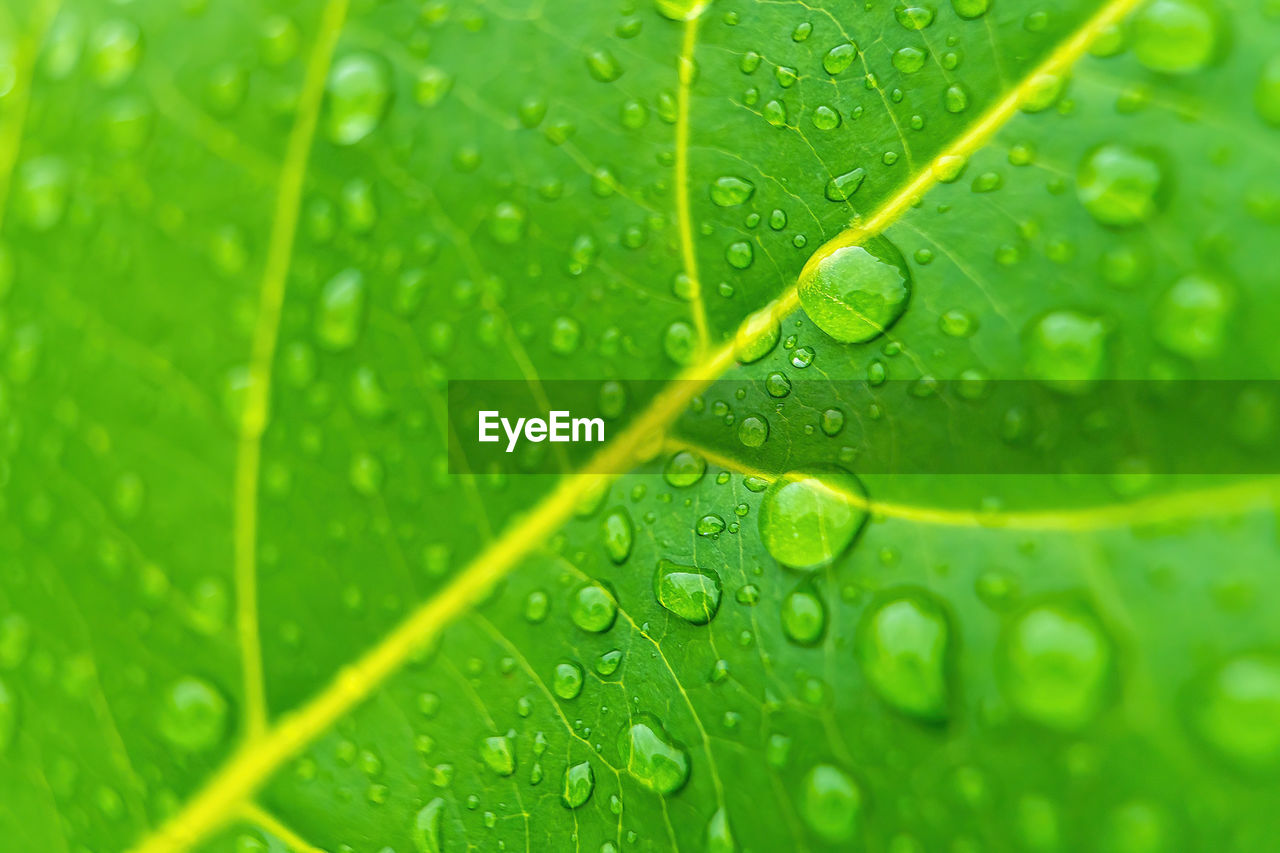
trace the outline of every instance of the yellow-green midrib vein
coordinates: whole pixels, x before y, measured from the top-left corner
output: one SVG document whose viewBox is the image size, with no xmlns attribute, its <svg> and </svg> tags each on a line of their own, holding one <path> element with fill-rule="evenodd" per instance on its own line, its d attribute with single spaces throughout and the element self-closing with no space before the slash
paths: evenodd
<svg viewBox="0 0 1280 853">
<path fill-rule="evenodd" d="M 708 354 L 701 363 L 686 369 L 635 421 L 580 474 L 569 477 L 465 567 L 437 596 L 421 604 L 385 638 L 344 669 L 313 698 L 281 719 L 261 737 L 240 748 L 176 814 L 135 848 L 135 853 L 165 853 L 190 847 L 235 817 L 237 810 L 273 773 L 355 707 L 457 616 L 478 600 L 525 555 L 570 518 L 581 497 L 635 463 L 654 435 L 662 432 L 709 383 L 735 365 L 734 345 L 730 341 Z M 949 147 L 868 218 L 851 226 L 819 249 L 810 264 L 841 246 L 849 245 L 886 228 L 937 182 L 939 168 L 946 158 L 971 156 L 1015 115 L 1040 75 L 1064 71 L 1082 56 L 1094 39 L 1122 20 L 1141 0 L 1111 0 L 1051 53 L 1047 59 L 987 111 Z M 799 306 L 794 284 L 769 306 L 779 318 Z"/>
</svg>

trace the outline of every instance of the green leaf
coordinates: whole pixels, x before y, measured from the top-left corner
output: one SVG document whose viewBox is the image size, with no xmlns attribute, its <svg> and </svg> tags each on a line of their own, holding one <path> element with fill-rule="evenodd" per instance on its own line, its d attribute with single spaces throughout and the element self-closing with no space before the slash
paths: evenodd
<svg viewBox="0 0 1280 853">
<path fill-rule="evenodd" d="M 1272 843 L 1280 759 L 1280 596 L 1274 466 L 1279 293 L 1269 261 L 1280 216 L 1278 6 L 1237 0 L 952 0 L 948 3 L 542 2 L 3 0 L 0 13 L 0 835 L 22 850 L 820 850 L 1260 850 Z M 458 469 L 448 384 L 515 379 L 539 406 L 567 382 L 585 382 L 611 413 L 608 441 L 582 470 L 550 444 L 547 473 Z"/>
</svg>

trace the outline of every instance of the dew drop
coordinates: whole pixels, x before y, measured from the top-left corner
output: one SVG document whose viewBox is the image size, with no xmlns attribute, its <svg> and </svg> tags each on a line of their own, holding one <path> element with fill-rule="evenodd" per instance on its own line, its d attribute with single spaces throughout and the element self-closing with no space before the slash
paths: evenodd
<svg viewBox="0 0 1280 853">
<path fill-rule="evenodd" d="M 565 700 L 571 700 L 580 695 L 583 687 L 583 668 L 573 661 L 562 661 L 555 666 L 552 676 L 552 689 L 556 696 Z"/>
<path fill-rule="evenodd" d="M 730 207 L 740 205 L 750 199 L 754 192 L 754 184 L 742 178 L 734 176 L 721 176 L 712 183 L 710 189 L 710 195 L 713 202 L 720 207 Z"/>
<path fill-rule="evenodd" d="M 852 343 L 869 341 L 884 333 L 905 312 L 911 293 L 912 278 L 905 260 L 895 246 L 883 237 L 874 237 L 859 246 L 842 246 L 832 252 L 815 254 L 801 273 L 798 290 L 801 303 L 807 314 L 820 329 L 837 341 Z"/>
<path fill-rule="evenodd" d="M 830 179 L 825 186 L 824 193 L 827 199 L 834 202 L 841 202 L 845 201 L 855 194 L 862 185 L 866 177 L 866 172 L 863 168 L 859 167 Z"/>
<path fill-rule="evenodd" d="M 726 262 L 732 267 L 739 270 L 747 269 L 753 264 L 754 252 L 751 242 L 738 241 L 729 245 L 725 253 Z"/>
<path fill-rule="evenodd" d="M 585 761 L 568 767 L 565 772 L 563 781 L 562 802 L 567 808 L 575 809 L 586 803 L 590 798 L 594 790 L 595 780 L 593 768 L 589 762 Z"/>
<path fill-rule="evenodd" d="M 442 836 L 442 817 L 445 807 L 445 799 L 437 797 L 429 802 L 416 813 L 411 834 L 417 853 L 443 853 Z"/>
<path fill-rule="evenodd" d="M 22 219 L 35 231 L 47 231 L 58 225 L 64 216 L 71 188 L 71 173 L 65 161 L 55 156 L 43 156 L 23 164 L 17 175 L 17 195 L 15 205 Z"/>
<path fill-rule="evenodd" d="M 999 645 L 997 668 L 1005 695 L 1016 710 L 1029 720 L 1060 730 L 1078 730 L 1096 716 L 1105 701 L 1113 663 L 1112 645 L 1095 618 L 1083 609 L 1046 604 L 1031 608 L 1006 627 Z"/>
<path fill-rule="evenodd" d="M 329 75 L 327 86 L 328 111 L 325 125 L 327 136 L 334 144 L 346 146 L 356 144 L 370 135 L 381 123 L 391 98 L 390 74 L 384 60 L 373 54 L 361 52 L 346 56 L 336 62 Z"/>
<path fill-rule="evenodd" d="M 857 49 L 853 43 L 842 43 L 830 49 L 823 59 L 823 68 L 829 74 L 834 76 L 847 69 L 856 57 Z"/>
<path fill-rule="evenodd" d="M 771 308 L 766 307 L 748 316 L 738 331 L 735 338 L 735 355 L 738 361 L 745 364 L 759 361 L 772 351 L 780 338 L 781 327 Z"/>
<path fill-rule="evenodd" d="M 504 777 L 512 775 L 516 768 L 516 761 L 510 738 L 503 736 L 485 737 L 481 742 L 479 753 L 482 760 L 494 773 Z"/>
<path fill-rule="evenodd" d="M 706 469 L 706 461 L 700 456 L 688 451 L 679 451 L 669 458 L 664 468 L 663 476 L 666 482 L 673 487 L 682 488 L 691 486 L 698 482 L 704 474 Z"/>
<path fill-rule="evenodd" d="M 805 776 L 802 784 L 801 813 L 810 829 L 824 839 L 832 842 L 848 840 L 857 830 L 861 812 L 863 796 L 859 787 L 849 775 L 837 767 L 826 764 L 820 764 L 813 767 Z"/>
<path fill-rule="evenodd" d="M 1153 333 L 1157 341 L 1172 352 L 1193 359 L 1205 359 L 1218 354 L 1222 347 L 1228 317 L 1232 308 L 1232 296 L 1225 286 L 1217 281 L 1193 273 L 1181 279 L 1165 292 L 1155 306 L 1153 318 Z"/>
<path fill-rule="evenodd" d="M 597 583 L 587 583 L 577 589 L 570 602 L 570 618 L 580 629 L 593 633 L 602 633 L 612 627 L 617 615 L 617 603 L 613 593 L 602 585 Z"/>
<path fill-rule="evenodd" d="M 813 646 L 821 640 L 826 627 L 826 609 L 820 597 L 814 591 L 802 587 L 789 593 L 783 601 L 781 608 L 781 621 L 784 634 L 791 641 L 802 646 Z"/>
<path fill-rule="evenodd" d="M 617 59 L 609 51 L 601 49 L 592 51 L 586 55 L 586 61 L 589 72 L 594 79 L 600 82 L 612 82 L 618 79 L 622 74 L 623 70 Z"/>
<path fill-rule="evenodd" d="M 104 88 L 112 88 L 125 82 L 134 72 L 142 56 L 142 35 L 137 25 L 123 19 L 112 19 L 103 23 L 94 31 L 87 45 L 91 72 L 95 81 Z"/>
<path fill-rule="evenodd" d="M 766 549 L 780 564 L 796 569 L 809 569 L 826 563 L 838 556 L 852 543 L 867 517 L 867 497 L 861 482 L 849 472 L 833 468 L 813 468 L 788 472 L 770 487 L 762 503 L 759 519 L 759 532 Z"/>
<path fill-rule="evenodd" d="M 617 507 L 605 516 L 601 524 L 601 532 L 604 548 L 611 561 L 617 564 L 622 564 L 627 560 L 632 551 L 634 536 L 634 526 L 630 515 L 624 507 Z"/>
<path fill-rule="evenodd" d="M 947 677 L 950 631 L 942 605 L 922 590 L 890 596 L 864 613 L 858 628 L 856 654 L 863 673 L 881 700 L 902 713 L 926 721 L 942 721 L 948 717 L 948 690 Z"/>
<path fill-rule="evenodd" d="M 222 693 L 207 681 L 194 676 L 186 676 L 172 683 L 165 691 L 161 699 L 158 721 L 161 735 L 172 745 L 186 752 L 201 752 L 219 744 L 226 734 L 228 721 L 228 704 Z"/>
<path fill-rule="evenodd" d="M 661 560 L 658 565 L 653 581 L 654 593 L 658 602 L 669 611 L 693 624 L 707 624 L 716 614 L 720 604 L 722 589 L 719 575 L 713 570 L 680 565 L 668 560 Z"/>
<path fill-rule="evenodd" d="M 1027 374 L 1055 389 L 1068 393 L 1084 393 L 1105 374 L 1107 359 L 1106 327 L 1102 320 L 1071 310 L 1058 310 L 1043 316 L 1029 328 L 1024 341 Z"/>
<path fill-rule="evenodd" d="M 1259 116 L 1267 123 L 1275 127 L 1280 127 L 1280 56 L 1273 56 L 1264 66 L 1255 89 L 1254 98 L 1254 104 Z"/>
<path fill-rule="evenodd" d="M 745 447 L 756 448 L 764 444 L 769 434 L 769 422 L 762 416 L 753 414 L 745 417 L 739 422 L 738 431 L 738 439 Z"/>
<path fill-rule="evenodd" d="M 628 773 L 647 789 L 663 795 L 673 794 L 686 784 L 690 771 L 688 753 L 682 745 L 672 739 L 663 726 L 656 718 L 646 714 L 640 714 L 620 733 L 618 747 Z"/>
<path fill-rule="evenodd" d="M 907 74 L 911 74 L 921 71 L 928 55 L 922 50 L 913 46 L 907 46 L 897 50 L 892 57 L 892 63 L 897 70 Z"/>
<path fill-rule="evenodd" d="M 366 289 L 363 275 L 358 270 L 349 268 L 338 273 L 324 285 L 320 293 L 314 327 L 317 340 L 322 348 L 336 352 L 351 348 L 359 337 L 362 327 L 366 298 Z"/>
<path fill-rule="evenodd" d="M 1131 22 L 1132 49 L 1140 62 L 1152 70 L 1173 74 L 1191 73 L 1202 69 L 1212 61 L 1217 50 L 1221 25 L 1218 10 L 1207 0 L 1151 0 L 1137 12 Z"/>
<path fill-rule="evenodd" d="M 712 0 L 655 0 L 655 6 L 660 15 L 670 20 L 677 21 L 689 21 L 698 18 Z"/>
<path fill-rule="evenodd" d="M 965 19 L 975 19 L 981 17 L 989 10 L 991 0 L 951 0 L 952 6 L 958 16 Z"/>
<path fill-rule="evenodd" d="M 1274 654 L 1252 653 L 1232 658 L 1215 669 L 1195 687 L 1187 711 L 1191 728 L 1207 747 L 1234 767 L 1247 772 L 1273 771 L 1280 765 L 1280 660 Z"/>
<path fill-rule="evenodd" d="M 1112 143 L 1100 146 L 1086 155 L 1077 172 L 1077 196 L 1088 212 L 1100 223 L 1113 226 L 1129 226 L 1148 221 L 1158 209 L 1164 178 L 1162 166 L 1149 154 L 1126 145 Z"/>
<path fill-rule="evenodd" d="M 705 853 L 736 853 L 738 849 L 729 823 L 726 810 L 721 806 L 712 816 L 708 822 L 705 834 Z"/>
</svg>

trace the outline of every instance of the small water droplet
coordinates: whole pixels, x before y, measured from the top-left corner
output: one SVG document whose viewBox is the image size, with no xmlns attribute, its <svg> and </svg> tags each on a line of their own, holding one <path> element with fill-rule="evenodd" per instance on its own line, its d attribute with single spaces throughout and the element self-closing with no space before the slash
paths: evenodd
<svg viewBox="0 0 1280 853">
<path fill-rule="evenodd" d="M 172 745 L 186 752 L 201 752 L 219 744 L 227 733 L 228 718 L 228 704 L 222 693 L 209 682 L 194 676 L 186 676 L 170 684 L 162 696 L 158 718 L 160 734 Z"/>
<path fill-rule="evenodd" d="M 587 583 L 577 589 L 570 602 L 570 618 L 580 629 L 593 633 L 601 633 L 611 628 L 617 616 L 617 602 L 612 592 L 599 583 Z"/>
<path fill-rule="evenodd" d="M 568 767 L 564 775 L 562 795 L 562 802 L 567 808 L 575 809 L 586 803 L 590 798 L 594 790 L 595 780 L 593 768 L 589 762 L 585 761 Z"/>
<path fill-rule="evenodd" d="M 366 297 L 366 290 L 363 276 L 358 270 L 349 268 L 340 272 L 327 282 L 321 290 L 315 320 L 315 331 L 318 342 L 323 348 L 335 352 L 348 349 L 353 346 L 359 337 L 362 328 Z"/>
<path fill-rule="evenodd" d="M 1082 162 L 1077 173 L 1077 196 L 1088 212 L 1103 225 L 1130 226 L 1150 220 L 1157 211 L 1161 199 L 1164 180 L 1163 168 L 1152 154 L 1121 144 L 1106 144 L 1091 151 Z"/>
<path fill-rule="evenodd" d="M 811 646 L 817 644 L 822 638 L 826 624 L 826 608 L 820 597 L 813 591 L 807 588 L 802 588 L 793 591 L 784 598 L 781 609 L 781 621 L 784 634 L 790 641 L 803 646 Z"/>
<path fill-rule="evenodd" d="M 721 582 L 718 574 L 713 570 L 680 565 L 668 560 L 661 560 L 658 565 L 653 581 L 655 597 L 662 606 L 678 616 L 693 624 L 706 624 L 717 614 L 721 598 Z"/>
<path fill-rule="evenodd" d="M 823 839 L 834 842 L 847 840 L 855 834 L 860 820 L 863 796 L 860 788 L 848 774 L 833 765 L 821 764 L 815 766 L 806 774 L 802 783 L 801 812 L 806 824 Z"/>
<path fill-rule="evenodd" d="M 660 721 L 650 715 L 640 714 L 620 733 L 618 748 L 629 774 L 647 789 L 663 795 L 673 794 L 686 784 L 690 771 L 688 754 L 683 746 L 670 737 Z"/>
<path fill-rule="evenodd" d="M 1111 643 L 1096 618 L 1081 608 L 1043 603 L 1028 610 L 1007 626 L 1001 638 L 997 663 L 1002 687 L 1009 701 L 1022 716 L 1051 728 L 1066 730 L 1079 729 L 1095 717 L 1105 702 L 1114 657 Z"/>
<path fill-rule="evenodd" d="M 949 694 L 947 680 L 950 629 L 942 605 L 923 590 L 892 594 L 867 611 L 859 625 L 855 650 L 864 675 L 882 700 L 902 713 L 925 721 L 939 721 L 947 719 Z"/>
<path fill-rule="evenodd" d="M 754 192 L 754 184 L 747 180 L 736 176 L 722 176 L 713 181 L 710 187 L 710 197 L 715 204 L 721 207 L 730 207 L 742 204 L 751 198 Z"/>
<path fill-rule="evenodd" d="M 392 95 L 390 74 L 385 61 L 374 54 L 363 52 L 342 57 L 334 65 L 329 76 L 326 90 L 328 111 L 325 126 L 328 138 L 335 144 L 344 146 L 353 145 L 368 137 L 381 123 Z"/>
</svg>

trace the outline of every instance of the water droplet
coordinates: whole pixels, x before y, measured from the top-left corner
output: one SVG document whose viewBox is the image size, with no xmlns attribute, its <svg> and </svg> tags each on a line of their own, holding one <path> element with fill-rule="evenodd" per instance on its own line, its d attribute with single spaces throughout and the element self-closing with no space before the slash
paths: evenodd
<svg viewBox="0 0 1280 853">
<path fill-rule="evenodd" d="M 126 81 L 134 73 L 142 54 L 142 34 L 136 24 L 122 19 L 113 19 L 103 23 L 93 33 L 88 44 L 88 50 L 91 72 L 95 81 L 104 88 L 116 87 Z"/>
<path fill-rule="evenodd" d="M 820 597 L 810 589 L 803 588 L 792 591 L 783 601 L 781 608 L 781 619 L 783 631 L 787 638 L 793 642 L 803 646 L 811 646 L 817 644 L 821 639 L 825 630 L 826 620 L 826 609 Z"/>
<path fill-rule="evenodd" d="M 17 178 L 18 197 L 15 204 L 24 222 L 36 231 L 47 231 L 58 225 L 64 216 L 70 191 L 71 173 L 65 161 L 55 156 L 43 156 L 27 162 L 20 168 Z"/>
<path fill-rule="evenodd" d="M 595 780 L 593 768 L 589 762 L 585 761 L 568 767 L 565 772 L 563 781 L 562 802 L 567 808 L 574 809 L 580 807 L 589 800 L 594 790 Z"/>
<path fill-rule="evenodd" d="M 899 6 L 895 8 L 895 16 L 899 24 L 908 30 L 923 30 L 933 23 L 935 16 L 935 11 L 930 7 L 919 5 Z"/>
<path fill-rule="evenodd" d="M 4 755 L 12 744 L 17 732 L 19 720 L 19 714 L 18 697 L 3 679 L 0 679 L 0 756 Z"/>
<path fill-rule="evenodd" d="M 480 746 L 479 753 L 484 764 L 497 774 L 504 777 L 512 775 L 516 768 L 516 761 L 510 738 L 503 736 L 492 736 L 483 739 Z"/>
<path fill-rule="evenodd" d="M 552 677 L 552 690 L 560 699 L 571 700 L 580 695 L 583 685 L 583 668 L 573 661 L 562 661 L 555 666 Z"/>
<path fill-rule="evenodd" d="M 712 816 L 708 822 L 705 835 L 705 853 L 736 853 L 737 847 L 728 819 L 726 810 L 721 806 Z"/>
<path fill-rule="evenodd" d="M 811 120 L 814 126 L 821 130 L 831 130 L 840 126 L 842 122 L 840 113 L 828 106 L 824 105 L 820 105 L 814 110 Z"/>
<path fill-rule="evenodd" d="M 330 73 L 327 85 L 328 112 L 325 125 L 328 138 L 335 144 L 344 146 L 356 144 L 370 135 L 381 122 L 391 99 L 390 73 L 384 60 L 373 54 L 361 52 L 346 56 L 336 62 Z"/>
<path fill-rule="evenodd" d="M 1081 163 L 1077 175 L 1077 196 L 1088 212 L 1102 224 L 1116 226 L 1129 226 L 1147 221 L 1157 212 L 1165 177 L 1160 163 L 1150 154 L 1122 144 L 1107 144 L 1092 150 Z"/>
<path fill-rule="evenodd" d="M 162 696 L 158 719 L 160 733 L 170 744 L 186 752 L 199 752 L 220 744 L 227 731 L 228 707 L 223 694 L 207 681 L 193 676 L 186 676 L 172 683 Z"/>
<path fill-rule="evenodd" d="M 861 790 L 851 777 L 841 769 L 827 764 L 820 764 L 813 767 L 805 776 L 802 784 L 801 813 L 811 830 L 824 839 L 832 842 L 847 840 L 853 836 L 858 828 L 863 798 Z"/>
<path fill-rule="evenodd" d="M 788 121 L 787 109 L 785 103 L 775 99 L 766 103 L 763 109 L 763 115 L 765 119 L 771 126 L 779 128 L 785 127 Z"/>
<path fill-rule="evenodd" d="M 1157 341 L 1171 351 L 1192 359 L 1202 359 L 1214 356 L 1221 350 L 1226 324 L 1233 302 L 1232 295 L 1224 285 L 1210 278 L 1194 274 L 1181 278 L 1163 295 L 1155 306 L 1153 318 L 1153 333 Z"/>
<path fill-rule="evenodd" d="M 978 18 L 985 14 L 990 7 L 991 0 L 951 0 L 953 8 L 958 16 L 965 19 L 973 19 Z"/>
<path fill-rule="evenodd" d="M 445 799 L 437 797 L 429 802 L 417 812 L 412 829 L 412 837 L 414 845 L 418 853 L 443 853 L 442 836 L 442 818 L 445 807 Z"/>
<path fill-rule="evenodd" d="M 588 583 L 579 587 L 572 597 L 570 605 L 570 618 L 580 629 L 594 633 L 601 633 L 611 628 L 617 616 L 617 602 L 612 592 L 601 584 L 595 583 Z"/>
<path fill-rule="evenodd" d="M 710 4 L 711 0 L 655 0 L 655 6 L 658 12 L 664 17 L 674 21 L 688 21 L 698 18 L 706 7 Z"/>
<path fill-rule="evenodd" d="M 697 351 L 697 334 L 689 323 L 678 321 L 673 323 L 667 328 L 663 338 L 663 349 L 665 354 L 675 363 L 682 366 L 691 364 Z"/>
<path fill-rule="evenodd" d="M 943 99 L 944 107 L 949 113 L 958 114 L 965 111 L 969 104 L 969 95 L 966 89 L 960 84 L 955 84 L 950 86 L 945 90 Z"/>
<path fill-rule="evenodd" d="M 911 293 L 912 279 L 905 260 L 895 246 L 883 237 L 870 238 L 859 246 L 844 246 L 826 254 L 816 254 L 802 271 L 798 288 L 801 304 L 808 315 L 819 328 L 837 341 L 852 343 L 869 341 L 884 333 L 905 312 Z"/>
<path fill-rule="evenodd" d="M 766 391 L 771 397 L 778 398 L 784 398 L 789 395 L 792 387 L 789 378 L 784 374 L 775 371 L 767 376 L 765 382 L 765 387 Z"/>
<path fill-rule="evenodd" d="M 613 54 L 606 50 L 601 49 L 592 51 L 586 55 L 586 62 L 591 76 L 596 80 L 602 82 L 612 82 L 618 79 L 623 73 L 623 69 Z"/>
<path fill-rule="evenodd" d="M 856 652 L 863 674 L 881 699 L 900 712 L 926 721 L 942 721 L 948 717 L 948 686 L 947 679 L 950 632 L 947 618 L 941 604 L 922 590 L 892 595 L 865 612 L 858 629 Z"/>
<path fill-rule="evenodd" d="M 1273 56 L 1264 66 L 1255 89 L 1254 101 L 1257 112 L 1264 121 L 1275 127 L 1280 127 L 1280 56 Z"/>
<path fill-rule="evenodd" d="M 721 176 L 712 183 L 710 189 L 710 195 L 713 202 L 720 207 L 730 207 L 742 204 L 751 198 L 754 192 L 754 184 L 742 178 L 734 176 Z"/>
<path fill-rule="evenodd" d="M 741 270 L 750 267 L 754 258 L 753 244 L 745 241 L 738 241 L 729 245 L 725 253 L 726 260 L 731 267 Z"/>
<path fill-rule="evenodd" d="M 701 517 L 695 527 L 697 534 L 701 536 L 714 537 L 724 531 L 725 527 L 725 521 L 718 515 L 712 514 L 708 514 Z"/>
<path fill-rule="evenodd" d="M 629 774 L 647 789 L 663 795 L 669 795 L 679 790 L 687 781 L 690 771 L 688 754 L 682 745 L 672 739 L 663 726 L 656 718 L 646 714 L 640 714 L 620 733 L 618 748 Z"/>
<path fill-rule="evenodd" d="M 830 49 L 823 59 L 823 68 L 829 74 L 834 76 L 847 69 L 856 57 L 857 49 L 853 43 L 842 43 Z"/>
<path fill-rule="evenodd" d="M 415 100 L 422 106 L 431 107 L 439 103 L 449 92 L 452 88 L 454 80 L 453 75 L 443 69 L 430 65 L 422 67 L 418 72 L 414 87 Z"/>
<path fill-rule="evenodd" d="M 688 451 L 679 451 L 672 456 L 665 465 L 663 475 L 666 482 L 673 487 L 682 488 L 694 485 L 702 478 L 706 469 L 706 461 L 700 456 Z"/>
<path fill-rule="evenodd" d="M 833 468 L 812 468 L 789 472 L 771 486 L 762 503 L 758 530 L 766 549 L 782 565 L 797 569 L 808 569 L 824 564 L 838 556 L 852 543 L 867 517 L 866 493 L 860 481 L 848 472 Z"/>
<path fill-rule="evenodd" d="M 919 48 L 912 46 L 907 46 L 899 49 L 892 56 L 892 64 L 900 71 L 907 74 L 917 73 L 923 67 L 927 57 L 926 53 Z"/>
<path fill-rule="evenodd" d="M 1111 643 L 1094 617 L 1083 609 L 1050 604 L 1032 607 L 1006 627 L 999 646 L 998 671 L 1006 697 L 1022 716 L 1051 728 L 1066 730 L 1080 729 L 1097 714 L 1105 700 L 1111 674 L 1113 655 Z"/>
<path fill-rule="evenodd" d="M 315 334 L 320 345 L 325 349 L 336 352 L 348 349 L 354 345 L 361 333 L 366 299 L 366 289 L 363 275 L 357 270 L 349 268 L 340 272 L 327 282 L 321 291 L 315 321 Z"/>
<path fill-rule="evenodd" d="M 1045 315 L 1031 326 L 1025 337 L 1026 369 L 1029 375 L 1058 390 L 1068 393 L 1083 393 L 1105 374 L 1107 359 L 1106 327 L 1100 319 L 1071 310 L 1058 310 Z"/>
<path fill-rule="evenodd" d="M 735 338 L 735 354 L 738 361 L 745 364 L 760 360 L 772 351 L 780 338 L 780 323 L 770 308 L 764 308 L 750 315 L 739 329 Z"/>
<path fill-rule="evenodd" d="M 753 414 L 745 417 L 740 421 L 738 428 L 738 439 L 744 446 L 753 448 L 760 447 L 767 440 L 769 433 L 769 422 L 762 416 Z"/>
<path fill-rule="evenodd" d="M 721 598 L 721 582 L 718 574 L 712 570 L 680 565 L 668 560 L 661 560 L 658 565 L 653 582 L 656 600 L 669 611 L 694 624 L 706 624 L 717 614 Z"/>
<path fill-rule="evenodd" d="M 602 539 L 606 553 L 615 564 L 622 564 L 629 558 L 632 549 L 634 536 L 634 526 L 630 515 L 624 507 L 617 507 L 604 517 L 601 525 Z"/>
<path fill-rule="evenodd" d="M 490 233 L 494 240 L 506 246 L 518 242 L 524 235 L 527 217 L 524 209 L 510 202 L 502 202 L 496 205 L 489 219 L 489 227 Z"/>
<path fill-rule="evenodd" d="M 834 437 L 842 431 L 845 424 L 845 413 L 839 409 L 826 409 L 820 417 L 820 428 L 824 434 L 830 437 Z"/>
<path fill-rule="evenodd" d="M 815 351 L 810 347 L 800 347 L 793 351 L 790 361 L 793 366 L 799 369 L 804 369 L 812 364 L 815 356 Z"/>
<path fill-rule="evenodd" d="M 824 193 L 828 201 L 841 202 L 846 200 L 856 193 L 863 183 L 866 176 L 866 171 L 859 167 L 830 179 L 826 185 Z"/>
<path fill-rule="evenodd" d="M 1217 50 L 1221 25 L 1219 11 L 1207 0 L 1150 0 L 1135 14 L 1130 24 L 1133 52 L 1140 62 L 1152 70 L 1175 74 L 1191 73 L 1202 69 L 1212 61 Z"/>
<path fill-rule="evenodd" d="M 1252 653 L 1235 657 L 1216 668 L 1197 684 L 1187 709 L 1191 728 L 1209 748 L 1233 766 L 1247 772 L 1273 771 L 1280 765 L 1280 659 L 1269 653 Z"/>
<path fill-rule="evenodd" d="M 599 655 L 595 662 L 594 668 L 597 674 L 603 677 L 607 677 L 613 675 L 618 669 L 623 659 L 623 651 L 615 649 L 603 653 Z"/>
</svg>

